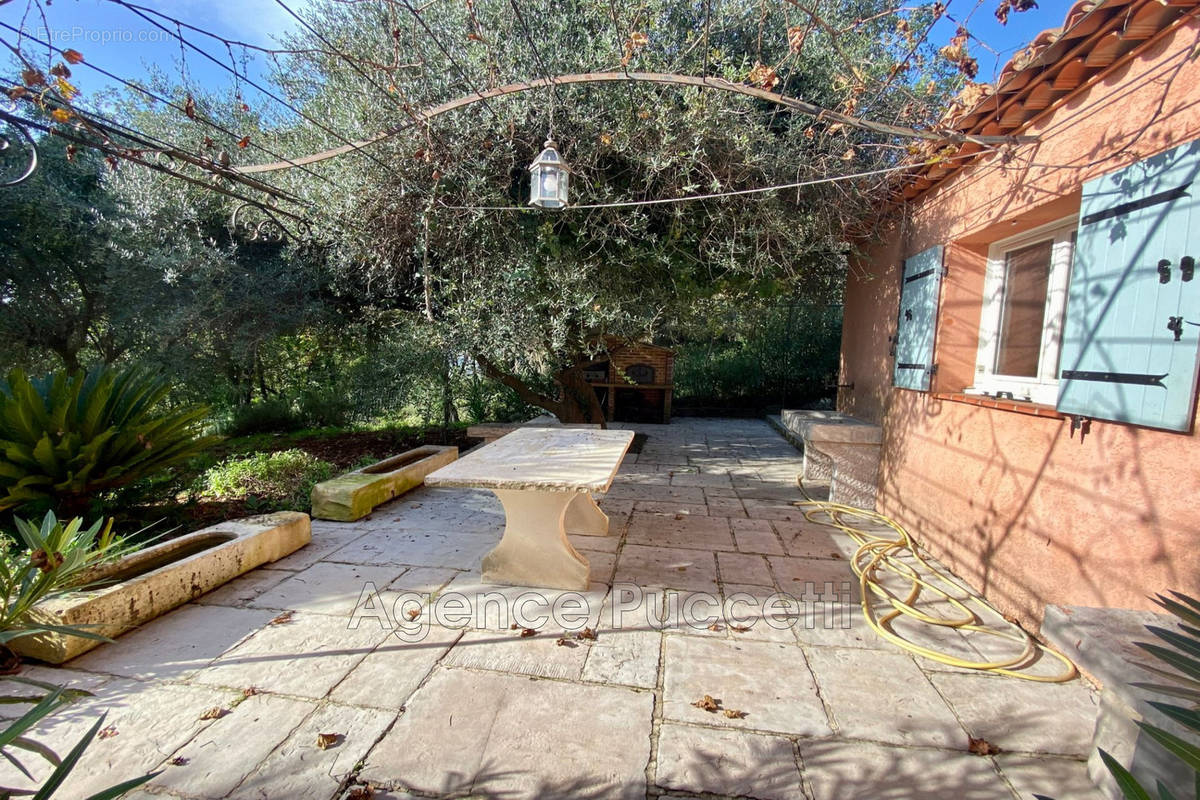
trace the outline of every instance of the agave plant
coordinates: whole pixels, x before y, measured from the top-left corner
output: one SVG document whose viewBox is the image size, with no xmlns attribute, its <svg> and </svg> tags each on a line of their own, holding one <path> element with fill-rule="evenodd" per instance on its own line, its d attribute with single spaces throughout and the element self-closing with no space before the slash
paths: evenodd
<svg viewBox="0 0 1200 800">
<path fill-rule="evenodd" d="M 0 511 L 28 504 L 45 504 L 71 514 L 80 510 L 95 493 L 120 487 L 187 459 L 209 446 L 215 439 L 201 437 L 199 427 L 208 410 L 201 406 L 165 410 L 161 405 L 170 388 L 167 381 L 143 370 L 96 367 L 84 373 L 59 371 L 35 380 L 14 369 L 5 383 L 0 383 Z"/>
</svg>

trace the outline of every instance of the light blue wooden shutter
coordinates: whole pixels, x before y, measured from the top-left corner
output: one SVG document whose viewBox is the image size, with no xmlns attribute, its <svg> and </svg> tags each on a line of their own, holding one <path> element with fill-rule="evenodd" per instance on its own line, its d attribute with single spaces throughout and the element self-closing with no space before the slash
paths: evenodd
<svg viewBox="0 0 1200 800">
<path fill-rule="evenodd" d="M 1195 274 L 1195 260 L 1200 257 L 1200 185 L 1195 184 L 1200 167 L 1200 144 L 1197 140 L 1085 184 L 1067 304 L 1060 363 L 1059 410 L 1066 413 L 1179 431 L 1189 430 L 1193 418 L 1198 354 L 1200 350 L 1200 279 Z"/>
<path fill-rule="evenodd" d="M 943 272 L 943 247 L 939 244 L 905 260 L 904 264 L 895 352 L 894 385 L 903 388 L 925 391 L 929 389 L 933 366 L 934 341 L 941 280 Z"/>
</svg>

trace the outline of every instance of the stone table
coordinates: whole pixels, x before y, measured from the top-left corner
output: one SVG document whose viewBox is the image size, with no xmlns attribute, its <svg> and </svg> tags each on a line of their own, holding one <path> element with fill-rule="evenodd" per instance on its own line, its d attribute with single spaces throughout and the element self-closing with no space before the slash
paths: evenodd
<svg viewBox="0 0 1200 800">
<path fill-rule="evenodd" d="M 486 582 L 584 591 L 589 587 L 590 563 L 574 549 L 566 537 L 567 531 L 597 535 L 608 534 L 608 519 L 593 500 L 591 492 L 606 493 L 633 438 L 634 432 L 562 428 L 522 428 L 475 450 L 455 462 L 430 474 L 425 480 L 427 486 L 489 489 L 495 493 L 506 511 L 506 528 L 501 542 L 482 560 L 482 577 Z"/>
</svg>

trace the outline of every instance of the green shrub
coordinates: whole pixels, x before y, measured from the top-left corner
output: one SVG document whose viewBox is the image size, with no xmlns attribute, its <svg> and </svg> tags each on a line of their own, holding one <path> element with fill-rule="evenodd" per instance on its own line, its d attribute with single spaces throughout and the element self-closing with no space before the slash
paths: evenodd
<svg viewBox="0 0 1200 800">
<path fill-rule="evenodd" d="M 317 428 L 338 428 L 345 427 L 350 423 L 352 414 L 352 405 L 346 398 L 327 391 L 307 392 L 301 395 L 299 402 L 299 415 L 304 427 Z"/>
<path fill-rule="evenodd" d="M 318 459 L 302 450 L 292 449 L 229 459 L 209 469 L 202 477 L 203 492 L 227 498 L 243 498 L 270 508 L 300 510 L 307 509 L 312 486 L 333 476 L 336 468 L 331 464 Z"/>
<path fill-rule="evenodd" d="M 229 416 L 221 427 L 223 433 L 232 437 L 244 436 L 261 433 L 283 433 L 295 431 L 304 427 L 304 422 L 294 409 L 291 401 L 281 398 L 274 398 L 268 400 L 236 406 L 231 411 Z"/>
<path fill-rule="evenodd" d="M 161 406 L 170 388 L 166 380 L 139 369 L 94 368 L 85 373 L 56 372 L 33 381 L 20 370 L 13 370 L 0 388 L 0 510 L 33 504 L 57 508 L 69 514 L 82 510 L 97 493 L 121 487 L 193 457 L 216 440 L 200 437 L 200 426 L 209 411 L 201 405 L 170 409 Z"/>
</svg>

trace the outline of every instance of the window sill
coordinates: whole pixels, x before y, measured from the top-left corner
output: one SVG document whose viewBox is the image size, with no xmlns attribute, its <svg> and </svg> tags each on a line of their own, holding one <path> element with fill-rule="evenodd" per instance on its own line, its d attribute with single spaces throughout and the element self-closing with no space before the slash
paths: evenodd
<svg viewBox="0 0 1200 800">
<path fill-rule="evenodd" d="M 1067 416 L 1059 412 L 1052 406 L 1018 400 L 1000 399 L 987 396 L 967 394 L 960 392 L 936 392 L 931 395 L 936 399 L 959 403 L 1035 416 L 1062 419 Z"/>
</svg>

